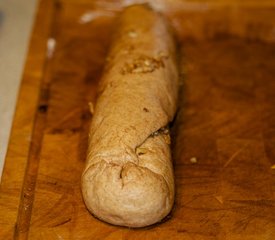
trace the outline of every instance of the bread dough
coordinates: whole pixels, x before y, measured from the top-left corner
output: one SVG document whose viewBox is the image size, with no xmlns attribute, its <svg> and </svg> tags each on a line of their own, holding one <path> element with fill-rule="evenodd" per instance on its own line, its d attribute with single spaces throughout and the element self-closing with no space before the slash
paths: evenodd
<svg viewBox="0 0 275 240">
<path fill-rule="evenodd" d="M 175 117 L 178 87 L 178 74 L 175 42 L 170 28 L 162 15 L 155 12 L 146 5 L 134 5 L 125 9 L 118 18 L 115 24 L 116 29 L 99 89 L 99 97 L 95 107 L 89 135 L 89 145 L 86 166 L 82 176 L 82 192 L 85 203 L 90 212 L 100 219 L 112 224 L 131 227 L 141 227 L 153 224 L 163 219 L 171 210 L 174 200 L 174 180 L 170 149 L 170 138 L 167 124 Z"/>
</svg>

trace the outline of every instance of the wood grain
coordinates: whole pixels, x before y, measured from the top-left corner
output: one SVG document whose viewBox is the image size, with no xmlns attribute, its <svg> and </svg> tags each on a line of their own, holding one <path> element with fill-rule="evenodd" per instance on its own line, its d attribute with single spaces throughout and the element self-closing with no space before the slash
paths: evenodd
<svg viewBox="0 0 275 240">
<path fill-rule="evenodd" d="M 175 27 L 180 44 L 181 62 L 180 66 L 183 82 L 180 92 L 179 111 L 172 126 L 173 138 L 173 153 L 177 193 L 174 209 L 162 223 L 138 230 L 112 226 L 98 220 L 89 214 L 82 200 L 80 189 L 80 177 L 85 161 L 88 127 L 92 117 L 89 112 L 88 102 L 95 102 L 97 85 L 102 72 L 112 30 L 113 17 L 122 7 L 122 2 L 77 0 L 64 1 L 42 0 L 39 7 L 23 78 L 7 156 L 0 188 L 0 239 L 153 239 L 222 240 L 257 239 L 270 240 L 275 239 L 275 169 L 271 169 L 275 162 L 275 84 L 274 80 L 275 72 L 275 5 L 270 1 L 244 3 L 223 1 L 218 4 L 211 2 L 187 2 L 175 1 L 163 10 Z M 55 39 L 56 45 L 52 56 L 47 55 L 47 39 Z M 85 23 L 81 23 L 80 18 L 87 13 L 96 12 L 97 17 Z"/>
</svg>

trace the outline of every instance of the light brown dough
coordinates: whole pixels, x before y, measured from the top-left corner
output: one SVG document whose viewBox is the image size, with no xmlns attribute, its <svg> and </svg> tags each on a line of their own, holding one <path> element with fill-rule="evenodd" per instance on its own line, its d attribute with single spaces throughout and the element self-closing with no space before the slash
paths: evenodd
<svg viewBox="0 0 275 240">
<path fill-rule="evenodd" d="M 160 221 L 171 211 L 174 200 L 174 179 L 170 148 L 170 139 L 169 132 L 166 127 L 173 118 L 176 110 L 178 86 L 178 77 L 175 42 L 165 19 L 160 14 L 155 12 L 146 5 L 133 5 L 123 10 L 116 23 L 116 29 L 101 82 L 98 98 L 90 128 L 89 145 L 86 166 L 82 176 L 82 192 L 85 203 L 90 212 L 100 219 L 112 224 L 131 227 L 141 227 L 153 224 Z"/>
</svg>

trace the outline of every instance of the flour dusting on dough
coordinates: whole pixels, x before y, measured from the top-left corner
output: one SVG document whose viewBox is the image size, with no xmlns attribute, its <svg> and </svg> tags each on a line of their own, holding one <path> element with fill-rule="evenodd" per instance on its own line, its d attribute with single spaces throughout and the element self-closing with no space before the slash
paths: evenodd
<svg viewBox="0 0 275 240">
<path fill-rule="evenodd" d="M 97 18 L 104 16 L 110 17 L 114 16 L 114 13 L 113 12 L 105 11 L 87 11 L 87 12 L 80 16 L 79 21 L 77 21 L 81 24 L 85 24 L 90 22 L 96 19 Z"/>
</svg>

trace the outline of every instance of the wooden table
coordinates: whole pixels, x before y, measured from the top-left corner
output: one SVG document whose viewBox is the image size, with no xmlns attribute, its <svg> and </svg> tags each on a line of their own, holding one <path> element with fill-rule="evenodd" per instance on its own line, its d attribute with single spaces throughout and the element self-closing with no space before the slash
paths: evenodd
<svg viewBox="0 0 275 240">
<path fill-rule="evenodd" d="M 84 165 L 88 128 L 91 117 L 87 102 L 95 102 L 97 84 L 100 78 L 109 44 L 114 16 L 121 8 L 122 4 L 118 1 L 69 0 L 65 1 L 42 0 L 39 6 L 23 77 L 0 189 L 0 239 L 37 239 L 41 240 L 60 239 L 136 239 L 233 240 L 275 240 L 275 60 L 275 1 L 247 2 L 235 1 L 203 2 L 169 0 L 163 5 L 158 3 L 157 7 L 168 16 L 176 29 L 180 45 L 181 61 L 180 68 L 184 83 L 181 87 L 179 110 L 172 128 L 173 134 L 173 152 L 176 182 L 176 201 L 173 211 L 163 222 L 154 226 L 137 230 L 108 225 L 96 219 L 88 213 L 82 201 L 80 189 L 80 177 Z M 47 44 L 53 48 L 47 50 Z"/>
</svg>

